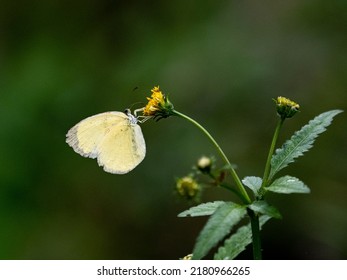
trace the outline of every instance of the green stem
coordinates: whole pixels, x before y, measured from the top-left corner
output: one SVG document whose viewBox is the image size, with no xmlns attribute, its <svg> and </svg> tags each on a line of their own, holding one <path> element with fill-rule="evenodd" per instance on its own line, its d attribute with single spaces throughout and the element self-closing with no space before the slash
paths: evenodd
<svg viewBox="0 0 347 280">
<path fill-rule="evenodd" d="M 254 260 L 260 260 L 262 259 L 261 246 L 260 231 L 259 220 L 259 216 L 254 213 L 254 211 L 247 209 L 248 210 L 248 214 L 250 218 L 251 222 L 252 238 L 253 256 Z"/>
<path fill-rule="evenodd" d="M 236 195 L 242 200 L 243 200 L 243 198 L 240 193 L 231 186 L 226 184 L 224 184 L 220 182 L 218 182 L 218 180 L 212 173 L 208 173 L 209 177 L 213 179 L 215 181 L 215 185 L 218 186 L 219 186 L 234 193 Z"/>
<path fill-rule="evenodd" d="M 251 201 L 235 170 L 232 167 L 228 159 L 224 153 L 223 151 L 215 140 L 206 129 L 193 119 L 175 110 L 173 110 L 173 114 L 177 116 L 181 117 L 189 121 L 199 128 L 210 140 L 214 145 L 218 151 L 222 158 L 228 166 L 228 168 L 230 171 L 230 173 L 236 184 L 240 192 L 242 199 L 244 203 L 249 204 L 251 203 Z"/>
<path fill-rule="evenodd" d="M 234 193 L 236 195 L 242 200 L 243 200 L 243 198 L 240 193 L 231 186 L 224 184 L 218 184 L 218 186 L 219 186 Z"/>
<path fill-rule="evenodd" d="M 227 165 L 234 180 L 239 190 L 239 194 L 241 198 L 245 204 L 250 204 L 251 200 L 248 195 L 239 178 L 236 172 L 232 167 L 228 159 L 218 144 L 208 131 L 193 119 L 179 112 L 174 110 L 173 112 L 174 114 L 183 118 L 191 122 L 201 130 L 202 130 L 214 145 Z M 253 253 L 254 259 L 261 260 L 261 243 L 260 236 L 259 217 L 252 210 L 248 209 L 248 214 L 250 218 L 251 222 L 252 234 Z M 227 186 L 221 185 L 223 188 Z"/>
<path fill-rule="evenodd" d="M 272 141 L 269 151 L 263 177 L 262 182 L 261 189 L 260 187 L 259 193 L 261 194 L 265 193 L 265 188 L 268 184 L 269 176 L 271 168 L 271 159 L 274 152 L 279 134 L 281 128 L 285 119 L 286 118 L 280 118 L 278 122 L 277 123 L 276 127 Z"/>
</svg>

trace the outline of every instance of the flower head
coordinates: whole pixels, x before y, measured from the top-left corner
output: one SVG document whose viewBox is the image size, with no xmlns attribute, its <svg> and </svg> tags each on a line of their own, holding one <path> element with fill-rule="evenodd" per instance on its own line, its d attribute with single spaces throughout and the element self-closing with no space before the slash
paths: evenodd
<svg viewBox="0 0 347 280">
<path fill-rule="evenodd" d="M 179 178 L 176 183 L 176 189 L 178 193 L 180 196 L 185 198 L 190 199 L 196 198 L 199 193 L 201 189 L 199 185 L 195 179 L 191 176 L 184 176 L 186 177 Z"/>
<path fill-rule="evenodd" d="M 162 118 L 166 118 L 172 115 L 173 115 L 173 111 L 174 107 L 172 103 L 169 101 L 167 96 L 165 96 L 159 88 L 159 86 L 155 86 L 151 91 L 152 93 L 151 97 L 147 97 L 148 102 L 144 109 L 143 110 L 143 115 L 147 117 L 153 117 L 158 119 L 158 120 Z"/>
<path fill-rule="evenodd" d="M 296 103 L 287 98 L 279 96 L 276 100 L 275 98 L 274 100 L 276 104 L 277 113 L 284 119 L 286 118 L 290 118 L 296 114 L 299 110 L 300 106 Z"/>
</svg>

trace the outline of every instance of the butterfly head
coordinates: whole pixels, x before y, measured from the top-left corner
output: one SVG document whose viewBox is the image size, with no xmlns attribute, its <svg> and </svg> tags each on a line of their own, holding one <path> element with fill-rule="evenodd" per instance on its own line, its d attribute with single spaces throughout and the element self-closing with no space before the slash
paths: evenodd
<svg viewBox="0 0 347 280">
<path fill-rule="evenodd" d="M 131 110 L 129 109 L 125 109 L 124 112 L 128 117 L 130 124 L 134 125 L 137 124 L 138 120 L 137 117 L 135 117 L 132 113 L 131 115 Z"/>
</svg>

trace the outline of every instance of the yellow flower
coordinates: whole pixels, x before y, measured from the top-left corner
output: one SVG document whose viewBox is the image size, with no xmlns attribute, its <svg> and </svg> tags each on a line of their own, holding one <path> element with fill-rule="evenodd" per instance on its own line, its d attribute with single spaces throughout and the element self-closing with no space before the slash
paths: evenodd
<svg viewBox="0 0 347 280">
<path fill-rule="evenodd" d="M 165 102 L 163 93 L 160 90 L 158 85 L 157 87 L 155 87 L 151 90 L 152 94 L 151 97 L 147 97 L 148 102 L 146 106 L 143 111 L 143 114 L 146 116 L 154 116 L 157 110 L 158 112 Z"/>
<path fill-rule="evenodd" d="M 158 118 L 159 119 L 168 117 L 174 114 L 173 111 L 173 105 L 168 99 L 168 97 L 163 94 L 159 87 L 160 86 L 156 86 L 151 90 L 152 94 L 151 97 L 147 97 L 148 102 L 146 106 L 144 107 L 143 112 L 143 116 L 150 117 Z"/>
<path fill-rule="evenodd" d="M 190 199 L 194 198 L 198 195 L 200 191 L 200 187 L 196 180 L 190 176 L 184 176 L 186 177 L 179 178 L 177 181 L 176 185 L 176 189 L 179 195 L 186 198 Z"/>
<path fill-rule="evenodd" d="M 296 114 L 299 110 L 300 106 L 295 102 L 287 98 L 279 96 L 276 100 L 275 98 L 274 100 L 276 104 L 276 108 L 278 113 L 283 119 L 288 118 L 290 118 Z"/>
</svg>

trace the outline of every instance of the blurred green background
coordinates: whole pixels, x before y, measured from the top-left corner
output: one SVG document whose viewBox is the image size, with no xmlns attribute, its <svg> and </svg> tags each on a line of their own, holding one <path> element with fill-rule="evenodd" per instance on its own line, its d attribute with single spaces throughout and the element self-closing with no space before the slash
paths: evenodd
<svg viewBox="0 0 347 280">
<path fill-rule="evenodd" d="M 68 129 L 84 118 L 105 111 L 120 111 L 137 102 L 145 102 L 153 86 L 159 84 L 163 91 L 169 94 L 176 109 L 193 117 L 206 127 L 222 146 L 232 162 L 237 164 L 240 177 L 253 175 L 261 177 L 276 120 L 272 98 L 282 94 L 301 104 L 301 113 L 286 123 L 279 144 L 320 112 L 338 108 L 346 110 L 347 98 L 346 44 L 347 2 L 315 0 L 273 1 L 124 1 L 98 0 L 82 1 L 52 0 L 13 1 L 1 0 L 0 8 L 0 259 L 177 259 L 191 252 L 196 236 L 205 222 L 206 218 L 177 218 L 177 214 L 190 206 L 173 195 L 175 177 L 185 176 L 199 156 L 216 154 L 208 140 L 192 125 L 178 118 L 170 118 L 159 122 L 147 121 L 142 127 L 147 145 L 147 157 L 134 171 L 126 175 L 113 175 L 103 172 L 95 161 L 78 156 L 64 141 Z M 300 178 L 312 189 L 311 195 L 273 195 L 268 198 L 283 213 L 283 220 L 273 220 L 266 225 L 263 232 L 263 254 L 266 259 L 347 259 L 346 112 L 336 118 L 332 126 L 320 137 L 311 151 L 283 172 Z M 203 201 L 231 198 L 226 191 L 210 189 L 203 197 Z M 251 258 L 248 250 L 239 258 Z"/>
</svg>

